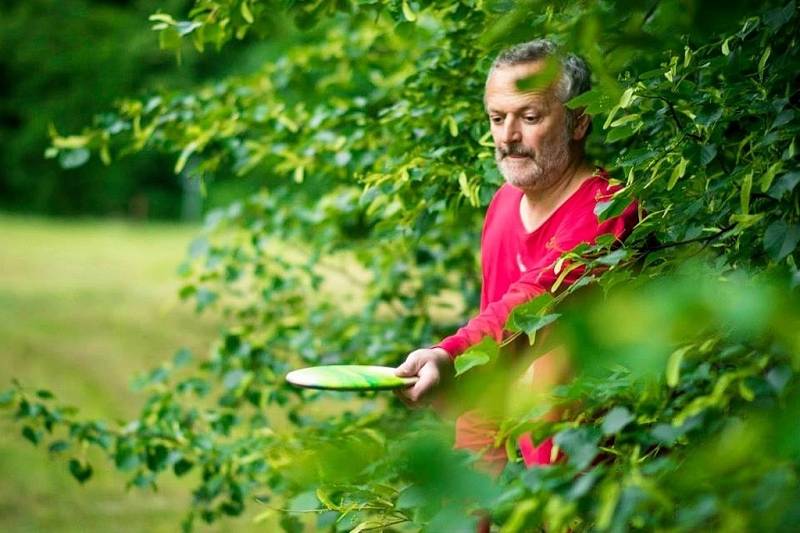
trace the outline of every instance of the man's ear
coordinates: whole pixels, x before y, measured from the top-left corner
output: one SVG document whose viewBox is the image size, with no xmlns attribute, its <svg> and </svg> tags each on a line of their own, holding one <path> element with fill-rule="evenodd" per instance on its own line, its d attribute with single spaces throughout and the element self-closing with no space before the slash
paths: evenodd
<svg viewBox="0 0 800 533">
<path fill-rule="evenodd" d="M 585 113 L 585 107 L 578 108 L 573 111 L 574 114 L 572 140 L 579 141 L 583 139 L 589 134 L 591 123 L 591 117 Z"/>
</svg>

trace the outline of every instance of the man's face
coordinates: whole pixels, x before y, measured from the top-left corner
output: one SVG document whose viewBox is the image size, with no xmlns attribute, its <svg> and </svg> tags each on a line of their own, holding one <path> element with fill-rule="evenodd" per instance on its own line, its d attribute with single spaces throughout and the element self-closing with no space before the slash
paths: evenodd
<svg viewBox="0 0 800 533">
<path fill-rule="evenodd" d="M 525 190 L 543 190 L 554 184 L 562 175 L 574 156 L 570 149 L 572 134 L 567 128 L 567 109 L 556 97 L 552 88 L 524 91 L 517 88 L 517 82 L 538 73 L 544 66 L 543 60 L 519 65 L 498 67 L 492 74 L 487 83 L 485 101 L 490 121 L 496 159 L 501 173 L 510 184 Z"/>
</svg>

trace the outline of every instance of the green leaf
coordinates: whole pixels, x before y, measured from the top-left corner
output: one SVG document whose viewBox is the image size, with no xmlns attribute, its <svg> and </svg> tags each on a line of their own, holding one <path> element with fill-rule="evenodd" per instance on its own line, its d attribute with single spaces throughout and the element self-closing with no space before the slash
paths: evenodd
<svg viewBox="0 0 800 533">
<path fill-rule="evenodd" d="M 707 144 L 702 146 L 700 154 L 700 162 L 703 166 L 707 165 L 716 157 L 717 153 L 717 148 L 715 144 Z"/>
<path fill-rule="evenodd" d="M 594 209 L 594 214 L 598 216 L 599 221 L 602 222 L 611 218 L 618 216 L 623 213 L 626 208 L 630 205 L 632 200 L 630 191 L 628 189 L 624 189 L 617 192 L 611 200 L 606 202 L 598 202 Z"/>
<path fill-rule="evenodd" d="M 763 79 L 763 75 L 766 63 L 770 56 L 771 52 L 771 46 L 767 46 L 762 55 L 758 63 L 758 68 L 759 78 Z"/>
<path fill-rule="evenodd" d="M 753 177 L 753 173 L 749 171 L 744 177 L 742 181 L 740 192 L 740 196 L 741 214 L 745 215 L 749 214 L 750 201 Z"/>
<path fill-rule="evenodd" d="M 755 399 L 755 395 L 754 391 L 750 388 L 744 380 L 741 380 L 738 385 L 740 396 L 747 401 L 752 401 Z"/>
<path fill-rule="evenodd" d="M 794 119 L 796 114 L 794 110 L 788 109 L 781 112 L 775 119 L 771 125 L 770 129 L 780 128 L 790 122 Z"/>
<path fill-rule="evenodd" d="M 466 352 L 456 357 L 455 364 L 456 376 L 461 375 L 475 367 L 484 365 L 490 362 L 491 358 L 487 353 L 477 351 L 475 352 Z"/>
<path fill-rule="evenodd" d="M 11 405 L 14 401 L 16 397 L 16 391 L 13 389 L 9 389 L 0 393 L 0 407 L 7 407 Z"/>
<path fill-rule="evenodd" d="M 63 440 L 56 440 L 49 445 L 48 450 L 51 453 L 59 453 L 65 451 L 69 449 L 70 445 L 67 441 Z"/>
<path fill-rule="evenodd" d="M 595 260 L 596 262 L 604 265 L 613 266 L 618 264 L 621 260 L 625 259 L 628 255 L 628 249 L 620 248 L 600 257 Z"/>
<path fill-rule="evenodd" d="M 778 366 L 769 370 L 766 375 L 766 380 L 773 389 L 779 394 L 783 392 L 786 386 L 790 381 L 793 375 L 792 369 L 788 366 Z"/>
<path fill-rule="evenodd" d="M 566 106 L 571 109 L 585 107 L 586 113 L 592 115 L 609 111 L 615 104 L 611 97 L 599 88 L 595 88 L 573 98 L 566 103 Z"/>
<path fill-rule="evenodd" d="M 181 37 L 185 36 L 191 33 L 196 29 L 202 27 L 201 23 L 194 21 L 180 21 L 175 25 L 175 29 Z"/>
<path fill-rule="evenodd" d="M 183 367 L 187 365 L 191 362 L 192 358 L 192 353 L 190 349 L 183 347 L 178 350 L 173 357 L 173 364 L 177 367 Z"/>
<path fill-rule="evenodd" d="M 414 22 L 417 20 L 417 16 L 411 8 L 407 0 L 403 0 L 402 5 L 402 11 L 405 19 L 410 22 Z"/>
<path fill-rule="evenodd" d="M 614 512 L 618 505 L 621 489 L 621 485 L 617 483 L 610 483 L 602 486 L 599 498 L 599 509 L 597 513 L 597 519 L 596 526 L 599 531 L 605 531 L 611 524 L 614 516 Z"/>
<path fill-rule="evenodd" d="M 790 20 L 795 13 L 796 9 L 796 5 L 794 0 L 793 0 L 786 3 L 785 7 L 769 10 L 764 16 L 764 21 L 771 31 L 774 32 L 778 30 Z"/>
<path fill-rule="evenodd" d="M 532 345 L 535 339 L 535 334 L 541 329 L 549 325 L 555 321 L 560 317 L 560 314 L 555 313 L 534 317 L 518 317 L 515 322 L 515 326 L 528 335 Z"/>
<path fill-rule="evenodd" d="M 783 164 L 781 161 L 779 161 L 772 164 L 765 173 L 761 176 L 760 184 L 761 192 L 765 193 L 769 190 L 776 175 L 781 169 Z"/>
<path fill-rule="evenodd" d="M 787 193 L 791 193 L 800 181 L 800 172 L 795 171 L 793 172 L 788 172 L 784 174 L 774 182 L 774 184 L 770 189 L 768 193 L 771 198 L 780 199 Z"/>
<path fill-rule="evenodd" d="M 71 169 L 79 167 L 86 163 L 90 157 L 90 151 L 86 148 L 78 148 L 76 149 L 60 151 L 58 158 L 59 163 L 63 169 Z"/>
<path fill-rule="evenodd" d="M 679 382 L 681 364 L 686 353 L 694 347 L 694 343 L 674 351 L 669 357 L 667 361 L 666 372 L 666 382 L 669 387 L 675 388 Z"/>
<path fill-rule="evenodd" d="M 601 477 L 601 475 L 598 469 L 594 469 L 589 472 L 579 476 L 577 478 L 571 486 L 567 496 L 568 499 L 573 500 L 578 500 L 587 494 Z"/>
<path fill-rule="evenodd" d="M 182 458 L 173 464 L 173 471 L 175 475 L 179 477 L 182 476 L 191 470 L 194 465 L 194 463 L 188 460 Z"/>
<path fill-rule="evenodd" d="M 629 107 L 632 102 L 634 95 L 634 90 L 632 87 L 628 87 L 623 93 L 621 97 L 619 102 L 619 106 L 623 109 Z"/>
<path fill-rule="evenodd" d="M 543 293 L 529 302 L 520 305 L 514 308 L 507 319 L 506 328 L 512 332 L 526 332 L 532 345 L 535 339 L 535 332 L 551 323 L 558 318 L 559 314 L 546 314 L 545 312 L 550 305 L 554 302 L 554 297 L 549 293 Z"/>
<path fill-rule="evenodd" d="M 609 128 L 612 122 L 613 122 L 617 112 L 620 110 L 619 106 L 617 105 L 612 108 L 609 113 L 603 125 L 603 129 L 605 130 Z"/>
<path fill-rule="evenodd" d="M 169 14 L 156 12 L 158 13 L 151 14 L 148 18 L 149 21 L 156 22 L 161 22 L 172 25 L 176 23 L 174 20 Z"/>
<path fill-rule="evenodd" d="M 159 29 L 159 46 L 165 50 L 179 50 L 182 43 L 180 34 L 177 28 L 177 23 L 176 26 L 165 27 L 156 25 L 153 29 Z"/>
<path fill-rule="evenodd" d="M 154 472 L 160 471 L 165 468 L 169 454 L 167 447 L 161 444 L 147 447 L 146 449 L 145 458 L 148 469 Z"/>
<path fill-rule="evenodd" d="M 551 293 L 542 293 L 531 300 L 514 308 L 511 313 L 510 318 L 511 319 L 517 316 L 528 317 L 542 314 L 541 312 L 551 305 L 552 305 L 555 299 Z M 512 324 L 511 320 L 507 323 Z"/>
<path fill-rule="evenodd" d="M 499 345 L 492 337 L 484 337 L 479 343 L 471 347 L 463 353 L 455 358 L 454 362 L 456 373 L 456 377 L 478 366 L 484 365 L 492 361 L 496 358 L 499 351 Z"/>
<path fill-rule="evenodd" d="M 122 471 L 129 471 L 135 469 L 140 463 L 139 457 L 135 450 L 128 445 L 119 445 L 114 455 L 114 461 L 117 468 Z"/>
<path fill-rule="evenodd" d="M 240 11 L 243 18 L 248 24 L 254 24 L 254 18 L 249 6 L 249 1 L 243 1 L 240 5 Z"/>
<path fill-rule="evenodd" d="M 680 162 L 674 168 L 667 185 L 667 189 L 668 191 L 672 190 L 675 185 L 680 178 L 684 175 L 689 161 L 681 156 Z"/>
<path fill-rule="evenodd" d="M 304 180 L 305 170 L 304 166 L 299 166 L 294 169 L 293 175 L 293 179 L 295 183 L 299 184 L 303 183 Z"/>
<path fill-rule="evenodd" d="M 413 509 L 425 505 L 427 501 L 427 495 L 423 489 L 414 485 L 412 485 L 402 491 L 396 502 L 396 507 L 399 509 Z"/>
<path fill-rule="evenodd" d="M 319 508 L 319 503 L 315 490 L 310 490 L 293 497 L 289 503 L 288 509 L 293 512 L 299 512 L 313 510 Z"/>
<path fill-rule="evenodd" d="M 38 445 L 41 437 L 41 433 L 39 431 L 35 431 L 32 427 L 28 426 L 24 426 L 22 430 L 22 436 L 28 440 L 34 445 Z"/>
<path fill-rule="evenodd" d="M 763 246 L 768 255 L 775 261 L 780 261 L 795 250 L 800 239 L 800 225 L 794 224 L 789 224 L 782 220 L 771 223 L 764 235 Z"/>
<path fill-rule="evenodd" d="M 724 56 L 728 56 L 730 53 L 730 42 L 733 37 L 727 37 L 723 42 L 721 47 L 721 51 Z"/>
<path fill-rule="evenodd" d="M 198 146 L 196 142 L 192 141 L 185 146 L 181 152 L 177 161 L 174 168 L 174 173 L 178 174 L 184 169 L 187 162 L 190 156 L 196 151 Z"/>
<path fill-rule="evenodd" d="M 197 290 L 194 285 L 187 285 L 182 287 L 179 291 L 178 295 L 180 299 L 184 300 L 196 294 Z"/>
<path fill-rule="evenodd" d="M 651 435 L 658 441 L 668 446 L 672 446 L 675 442 L 683 433 L 680 429 L 668 424 L 661 423 L 656 425 L 651 431 Z"/>
<path fill-rule="evenodd" d="M 607 413 L 603 420 L 602 427 L 603 433 L 606 435 L 612 435 L 617 433 L 632 421 L 634 420 L 634 417 L 626 407 L 621 406 L 617 406 Z"/>
<path fill-rule="evenodd" d="M 88 463 L 83 462 L 73 457 L 68 464 L 70 472 L 75 479 L 82 484 L 91 478 L 93 471 L 91 465 Z"/>
<path fill-rule="evenodd" d="M 322 487 L 318 487 L 316 490 L 316 495 L 318 499 L 327 509 L 334 510 L 341 510 L 341 507 L 337 505 L 331 500 L 329 491 Z"/>
<path fill-rule="evenodd" d="M 638 114 L 629 114 L 631 115 L 626 115 L 615 120 L 610 124 L 610 127 L 615 128 L 629 123 L 634 121 L 641 120 L 641 116 Z"/>
<path fill-rule="evenodd" d="M 582 470 L 589 466 L 599 452 L 598 445 L 601 435 L 599 428 L 582 426 L 577 428 L 563 430 L 556 434 L 554 438 L 554 443 L 564 450 L 568 458 L 567 462 L 577 470 Z"/>
<path fill-rule="evenodd" d="M 217 300 L 218 296 L 216 292 L 212 291 L 205 287 L 200 287 L 196 292 L 196 307 L 198 311 L 201 311 L 207 307 L 211 305 Z"/>
<path fill-rule="evenodd" d="M 466 174 L 462 171 L 458 177 L 458 181 L 461 192 L 466 198 L 471 198 L 471 193 L 468 181 Z"/>
<path fill-rule="evenodd" d="M 549 57 L 544 60 L 544 66 L 533 74 L 519 80 L 516 83 L 517 88 L 522 92 L 535 92 L 544 90 L 555 83 L 561 72 L 561 66 L 559 61 Z"/>
<path fill-rule="evenodd" d="M 626 139 L 634 135 L 637 131 L 635 126 L 625 125 L 626 126 L 616 127 L 609 132 L 606 137 L 606 142 L 612 143 L 617 141 Z"/>
<path fill-rule="evenodd" d="M 450 135 L 453 137 L 457 137 L 458 135 L 458 128 L 457 123 L 454 117 L 449 115 L 446 120 L 448 125 Z"/>
</svg>

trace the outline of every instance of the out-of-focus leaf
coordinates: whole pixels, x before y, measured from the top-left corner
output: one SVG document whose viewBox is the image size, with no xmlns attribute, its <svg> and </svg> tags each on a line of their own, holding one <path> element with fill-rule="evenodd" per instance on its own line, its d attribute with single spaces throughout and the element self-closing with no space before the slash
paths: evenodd
<svg viewBox="0 0 800 533">
<path fill-rule="evenodd" d="M 91 154 L 89 150 L 82 147 L 69 150 L 64 150 L 59 153 L 58 160 L 63 169 L 71 169 L 79 167 L 86 163 L 89 159 Z"/>
<path fill-rule="evenodd" d="M 602 428 L 604 435 L 611 435 L 617 433 L 632 421 L 634 420 L 634 417 L 626 407 L 621 406 L 617 406 L 610 410 L 603 419 Z"/>
<path fill-rule="evenodd" d="M 680 378 L 680 368 L 684 357 L 695 345 L 688 345 L 677 350 L 672 353 L 667 360 L 666 375 L 666 382 L 668 386 L 673 388 L 677 386 Z"/>
<path fill-rule="evenodd" d="M 589 427 L 580 427 L 571 429 L 564 430 L 556 434 L 554 438 L 554 443 L 560 447 L 566 453 L 568 463 L 573 466 L 578 470 L 582 470 L 587 467 L 594 459 L 597 455 L 598 451 L 598 445 L 601 434 L 599 428 Z"/>
<path fill-rule="evenodd" d="M 490 337 L 485 337 L 481 342 L 471 347 L 462 354 L 455 358 L 455 364 L 456 376 L 463 374 L 471 369 L 488 363 L 496 359 L 499 348 L 497 342 Z"/>
<path fill-rule="evenodd" d="M 69 460 L 69 471 L 76 480 L 82 484 L 89 480 L 93 474 L 93 470 L 90 464 L 74 458 Z"/>
</svg>

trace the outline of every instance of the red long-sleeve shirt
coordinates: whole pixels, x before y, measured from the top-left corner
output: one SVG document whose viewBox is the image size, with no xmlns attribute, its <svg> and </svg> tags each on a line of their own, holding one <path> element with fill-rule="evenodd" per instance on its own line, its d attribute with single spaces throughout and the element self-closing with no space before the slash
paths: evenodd
<svg viewBox="0 0 800 533">
<path fill-rule="evenodd" d="M 595 175 L 583 181 L 577 190 L 565 201 L 536 229 L 530 233 L 524 228 L 519 209 L 523 191 L 506 183 L 497 191 L 488 208 L 484 223 L 481 241 L 482 287 L 480 313 L 454 334 L 441 341 L 438 346 L 444 349 L 454 358 L 486 336 L 490 336 L 498 341 L 502 340 L 506 321 L 513 308 L 551 289 L 558 276 L 553 266 L 562 254 L 583 242 L 593 243 L 599 235 L 612 234 L 619 239 L 624 238 L 638 221 L 636 205 L 632 203 L 622 214 L 601 223 L 594 211 L 598 202 L 609 200 L 618 187 L 611 187 L 605 170 L 599 170 Z M 579 270 L 573 270 L 561 283 L 566 287 L 580 276 Z"/>
<path fill-rule="evenodd" d="M 493 197 L 486 214 L 481 240 L 482 286 L 480 313 L 453 335 L 444 339 L 439 345 L 454 358 L 487 335 L 498 341 L 503 339 L 505 322 L 513 308 L 551 289 L 558 276 L 554 268 L 560 256 L 582 242 L 593 243 L 598 236 L 611 233 L 620 240 L 627 236 L 638 221 L 638 209 L 635 203 L 627 207 L 622 214 L 601 223 L 594 212 L 598 202 L 608 201 L 618 188 L 610 185 L 606 171 L 599 170 L 597 174 L 585 180 L 573 194 L 539 227 L 530 233 L 526 231 L 521 220 L 519 208 L 524 192 L 508 184 L 503 185 Z M 498 475 L 507 461 L 505 450 L 494 447 L 497 426 L 494 421 L 484 418 L 479 411 L 467 411 L 456 420 L 455 448 L 469 449 L 483 454 L 483 463 L 491 471 Z M 527 433 L 517 441 L 526 466 L 548 464 L 554 460 L 552 439 L 548 439 L 536 447 Z M 562 287 L 571 284 L 580 276 L 580 268 L 569 273 L 562 282 Z"/>
</svg>

